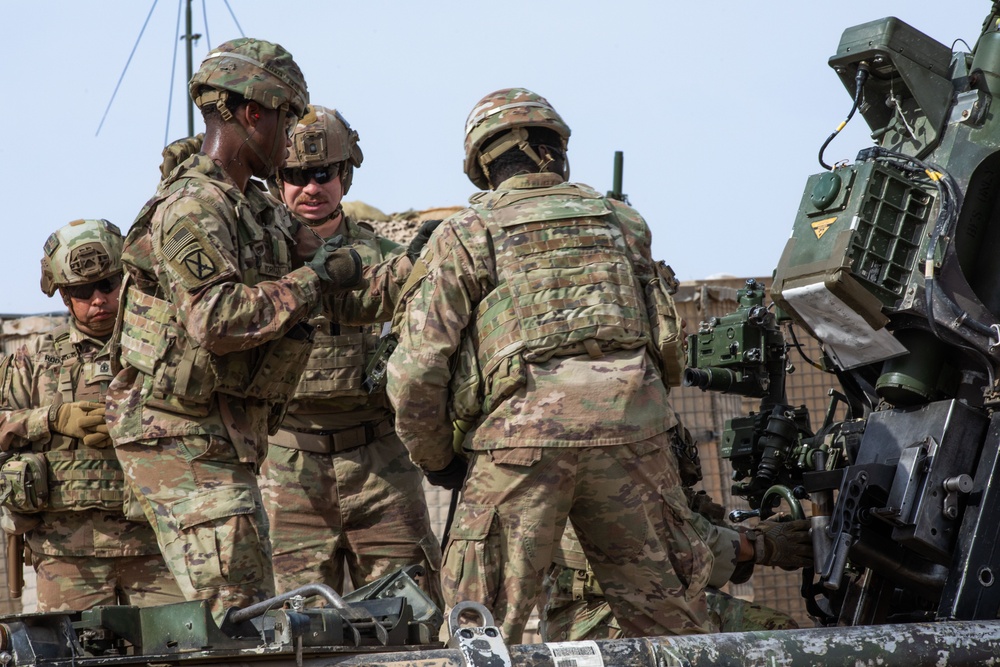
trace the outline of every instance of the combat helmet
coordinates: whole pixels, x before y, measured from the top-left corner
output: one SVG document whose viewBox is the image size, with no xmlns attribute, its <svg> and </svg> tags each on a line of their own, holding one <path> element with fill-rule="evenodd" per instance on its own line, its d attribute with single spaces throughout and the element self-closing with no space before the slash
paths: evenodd
<svg viewBox="0 0 1000 667">
<path fill-rule="evenodd" d="M 189 92 L 192 99 L 199 108 L 214 102 L 225 120 L 232 118 L 225 106 L 228 92 L 234 92 L 269 109 L 278 109 L 287 104 L 286 110 L 300 118 L 309 100 L 307 87 L 303 74 L 289 52 L 278 44 L 250 38 L 239 38 L 224 43 L 212 50 L 204 60 L 189 82 Z"/>
<path fill-rule="evenodd" d="M 53 296 L 57 288 L 94 282 L 122 273 L 122 260 L 123 237 L 117 226 L 104 219 L 81 219 L 69 223 L 50 235 L 44 245 L 44 256 L 41 262 L 41 289 L 48 296 Z"/>
<path fill-rule="evenodd" d="M 327 165 L 342 163 L 341 178 L 344 195 L 349 191 L 353 177 L 353 170 L 361 165 L 364 157 L 359 145 L 359 135 L 336 109 L 332 109 L 317 105 L 309 105 L 292 133 L 292 145 L 285 163 L 285 169 L 306 169 Z"/>
<path fill-rule="evenodd" d="M 546 99 L 522 87 L 497 90 L 485 96 L 475 105 L 467 120 L 465 130 L 465 154 L 464 171 L 473 183 L 482 189 L 489 189 L 488 175 L 489 171 L 488 165 L 501 154 L 514 147 L 518 147 L 542 168 L 546 164 L 527 143 L 527 127 L 544 127 L 555 131 L 562 139 L 562 149 L 565 150 L 571 132 L 569 127 Z M 502 133 L 510 136 L 498 137 Z"/>
</svg>

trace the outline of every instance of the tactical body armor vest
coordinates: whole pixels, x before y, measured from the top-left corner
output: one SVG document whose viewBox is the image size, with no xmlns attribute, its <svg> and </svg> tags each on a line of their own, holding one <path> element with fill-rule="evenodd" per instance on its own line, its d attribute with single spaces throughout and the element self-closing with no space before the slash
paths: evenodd
<svg viewBox="0 0 1000 667">
<path fill-rule="evenodd" d="M 369 396 L 363 385 L 365 368 L 378 344 L 381 325 L 351 326 L 332 324 L 327 313 L 310 321 L 315 328 L 313 347 L 304 371 L 292 400 L 322 400 L 355 399 Z M 351 247 L 358 251 L 365 265 L 375 265 L 385 260 L 387 253 L 374 233 L 345 219 L 344 226 L 349 229 Z"/>
<path fill-rule="evenodd" d="M 32 442 L 31 452 L 19 452 L 5 463 L 0 471 L 3 488 L 10 491 L 4 502 L 11 510 L 24 513 L 44 511 L 52 512 L 96 509 L 121 511 L 124 497 L 124 475 L 112 447 L 98 449 L 86 447 L 81 440 L 53 432 L 49 439 Z M 70 326 L 64 325 L 52 331 L 52 355 L 44 354 L 43 361 L 50 367 L 58 363 L 56 394 L 38 397 L 44 402 L 103 401 L 109 383 L 113 377 L 109 356 L 94 348 L 81 355 L 70 339 Z"/>
<path fill-rule="evenodd" d="M 197 417 L 208 415 L 212 396 L 216 393 L 280 403 L 286 403 L 299 380 L 301 370 L 311 348 L 309 338 L 288 336 L 245 351 L 216 355 L 201 347 L 185 333 L 174 303 L 162 297 L 164 288 L 155 279 L 149 227 L 156 206 L 183 187 L 188 179 L 212 180 L 203 173 L 189 169 L 175 172 L 174 180 L 163 183 L 157 196 L 146 205 L 130 232 L 125 246 L 141 245 L 141 253 L 129 253 L 128 262 L 140 270 L 143 276 L 128 286 L 120 342 L 124 362 L 152 378 L 152 390 L 145 395 L 145 403 L 152 407 Z M 275 219 L 260 224 L 242 202 L 236 203 L 240 280 L 247 285 L 280 278 L 292 270 L 287 236 Z"/>
<path fill-rule="evenodd" d="M 621 229 L 613 211 L 601 195 L 589 187 L 576 184 L 563 184 L 550 187 L 480 193 L 472 198 L 472 209 L 481 216 L 494 243 L 498 278 L 497 286 L 476 309 L 477 360 L 485 388 L 484 412 L 488 412 L 519 385 L 494 381 L 493 375 L 504 360 L 519 359 L 529 363 L 546 361 L 554 356 L 589 355 L 596 358 L 610 351 L 638 348 L 648 344 L 650 327 L 644 300 Z"/>
</svg>

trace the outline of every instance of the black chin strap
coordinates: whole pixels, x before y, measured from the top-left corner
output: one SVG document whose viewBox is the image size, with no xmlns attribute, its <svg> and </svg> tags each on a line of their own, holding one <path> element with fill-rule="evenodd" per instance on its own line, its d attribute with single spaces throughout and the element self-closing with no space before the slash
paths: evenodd
<svg viewBox="0 0 1000 667">
<path fill-rule="evenodd" d="M 343 212 L 343 206 L 341 202 L 332 212 L 323 218 L 318 220 L 310 220 L 303 218 L 300 216 L 295 216 L 306 226 L 312 228 L 321 226 L 326 223 L 342 214 Z"/>
</svg>

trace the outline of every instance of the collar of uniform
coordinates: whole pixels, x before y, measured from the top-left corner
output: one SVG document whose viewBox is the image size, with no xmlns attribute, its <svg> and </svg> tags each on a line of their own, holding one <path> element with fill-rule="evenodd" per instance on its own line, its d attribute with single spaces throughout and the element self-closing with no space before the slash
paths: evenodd
<svg viewBox="0 0 1000 667">
<path fill-rule="evenodd" d="M 110 334 L 107 340 L 91 336 L 81 331 L 77 326 L 75 321 L 70 318 L 69 337 L 70 342 L 79 352 L 91 348 L 99 350 L 103 348 L 110 341 Z"/>
<path fill-rule="evenodd" d="M 561 175 L 550 172 L 542 172 L 544 173 L 524 174 L 514 176 L 503 181 L 496 189 L 498 190 L 527 189 L 547 187 L 558 185 L 566 181 Z"/>
</svg>

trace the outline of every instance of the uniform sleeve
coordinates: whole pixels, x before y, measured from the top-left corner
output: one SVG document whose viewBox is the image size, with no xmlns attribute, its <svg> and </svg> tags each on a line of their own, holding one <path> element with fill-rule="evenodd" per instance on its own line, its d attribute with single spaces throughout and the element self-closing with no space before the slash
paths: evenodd
<svg viewBox="0 0 1000 667">
<path fill-rule="evenodd" d="M 48 440 L 51 436 L 48 419 L 49 405 L 32 407 L 35 381 L 34 372 L 33 353 L 26 347 L 21 347 L 14 356 L 3 361 L 0 388 L 0 450 L 6 451 L 26 447 L 33 441 Z"/>
<path fill-rule="evenodd" d="M 188 196 L 169 203 L 153 219 L 151 232 L 154 255 L 158 258 L 157 272 L 160 284 L 181 315 L 179 319 L 186 331 L 198 344 L 214 354 L 220 355 L 255 347 L 281 337 L 295 324 L 308 316 L 318 302 L 320 294 L 319 278 L 311 268 L 301 267 L 276 280 L 263 281 L 252 286 L 243 284 L 236 250 L 235 221 L 227 221 L 216 206 L 196 197 Z"/>
<path fill-rule="evenodd" d="M 363 289 L 331 296 L 332 308 L 336 321 L 345 325 L 356 326 L 389 321 L 392 317 L 403 285 L 411 273 L 412 263 L 406 254 L 404 247 L 386 241 L 380 244 L 384 259 L 376 263 L 366 263 L 363 270 L 363 275 L 366 285 Z"/>
<path fill-rule="evenodd" d="M 475 306 L 485 293 L 485 285 L 490 269 L 475 258 L 489 257 L 488 252 L 471 252 L 468 243 L 470 235 L 461 233 L 462 226 L 476 223 L 477 218 L 469 212 L 464 220 L 461 214 L 442 223 L 431 239 L 424 254 L 415 267 L 416 282 L 407 285 L 407 300 L 396 317 L 399 344 L 389 361 L 387 391 L 396 412 L 396 430 L 417 465 L 426 470 L 442 470 L 453 457 L 452 440 L 453 427 L 448 416 L 449 386 L 452 358 L 456 353 L 463 332 L 472 320 Z"/>
</svg>

